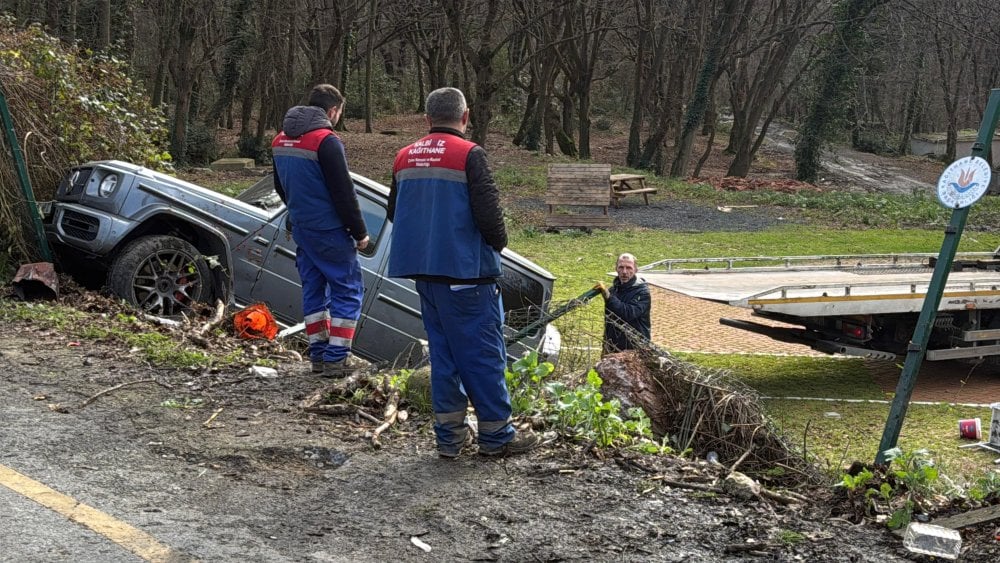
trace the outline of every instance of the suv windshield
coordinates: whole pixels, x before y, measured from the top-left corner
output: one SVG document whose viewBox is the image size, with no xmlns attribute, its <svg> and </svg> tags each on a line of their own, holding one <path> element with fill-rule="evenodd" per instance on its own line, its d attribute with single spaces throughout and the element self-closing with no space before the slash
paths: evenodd
<svg viewBox="0 0 1000 563">
<path fill-rule="evenodd" d="M 268 211 L 274 210 L 282 206 L 283 204 L 273 187 L 273 179 L 270 174 L 257 182 L 238 195 L 237 194 L 236 199 Z"/>
</svg>

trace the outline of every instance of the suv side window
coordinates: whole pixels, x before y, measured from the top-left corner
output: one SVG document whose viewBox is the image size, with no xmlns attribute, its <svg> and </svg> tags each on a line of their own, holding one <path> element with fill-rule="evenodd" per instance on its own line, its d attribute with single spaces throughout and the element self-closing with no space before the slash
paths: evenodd
<svg viewBox="0 0 1000 563">
<path fill-rule="evenodd" d="M 362 190 L 358 190 L 358 200 L 360 209 L 367 228 L 370 240 L 369 245 L 363 250 L 359 251 L 362 255 L 369 256 L 375 254 L 379 241 L 379 237 L 385 224 L 387 212 L 384 206 L 366 197 Z"/>
</svg>

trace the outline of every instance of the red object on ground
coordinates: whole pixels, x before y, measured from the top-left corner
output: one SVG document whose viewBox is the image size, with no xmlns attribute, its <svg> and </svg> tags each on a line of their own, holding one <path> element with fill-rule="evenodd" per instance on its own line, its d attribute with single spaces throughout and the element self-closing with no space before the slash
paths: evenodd
<svg viewBox="0 0 1000 563">
<path fill-rule="evenodd" d="M 245 339 L 263 339 L 272 340 L 276 337 L 278 330 L 278 326 L 266 305 L 262 303 L 258 303 L 245 308 L 234 315 L 234 326 L 238 336 Z"/>
<path fill-rule="evenodd" d="M 973 419 L 963 419 L 959 421 L 959 427 L 960 437 L 965 439 L 980 440 L 981 438 L 981 421 L 978 417 Z"/>
</svg>

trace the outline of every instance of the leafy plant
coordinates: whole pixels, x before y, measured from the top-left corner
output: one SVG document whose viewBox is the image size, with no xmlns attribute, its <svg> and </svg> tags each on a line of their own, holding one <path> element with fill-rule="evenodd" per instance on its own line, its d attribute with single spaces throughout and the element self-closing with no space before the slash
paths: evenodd
<svg viewBox="0 0 1000 563">
<path fill-rule="evenodd" d="M 866 490 L 866 499 L 878 498 L 890 513 L 886 524 L 891 529 L 898 529 L 908 524 L 917 510 L 924 511 L 928 500 L 935 494 L 935 488 L 939 481 L 939 472 L 926 449 L 905 451 L 897 447 L 884 452 L 885 458 L 889 465 L 886 471 L 886 478 L 877 489 Z"/>
<path fill-rule="evenodd" d="M 874 478 L 874 474 L 868 469 L 864 468 L 856 475 L 852 475 L 848 473 L 843 474 L 842 476 L 840 485 L 844 487 L 850 492 L 863 491 L 872 480 Z"/>
<path fill-rule="evenodd" d="M 968 489 L 968 494 L 969 498 L 977 502 L 983 502 L 991 498 L 1000 495 L 1000 474 L 995 471 L 990 471 L 985 474 L 977 478 Z"/>
<path fill-rule="evenodd" d="M 778 541 L 788 546 L 799 544 L 803 542 L 807 539 L 804 534 L 791 530 L 780 530 L 778 533 Z"/>
<path fill-rule="evenodd" d="M 663 443 L 657 443 L 651 440 L 650 420 L 640 408 L 629 408 L 623 415 L 618 400 L 605 401 L 600 391 L 602 380 L 593 368 L 588 372 L 584 383 L 571 388 L 562 382 L 549 380 L 554 370 L 553 364 L 546 362 L 539 363 L 537 353 L 532 352 L 514 363 L 505 373 L 515 416 L 540 416 L 556 429 L 579 440 L 591 441 L 599 447 L 620 446 L 632 446 L 646 453 L 669 453 L 670 449 Z"/>
<path fill-rule="evenodd" d="M 539 414 L 547 410 L 549 405 L 544 395 L 543 380 L 549 376 L 554 370 L 553 364 L 546 362 L 538 363 L 538 353 L 533 351 L 512 364 L 505 372 L 506 382 L 510 392 L 514 416 Z"/>
</svg>

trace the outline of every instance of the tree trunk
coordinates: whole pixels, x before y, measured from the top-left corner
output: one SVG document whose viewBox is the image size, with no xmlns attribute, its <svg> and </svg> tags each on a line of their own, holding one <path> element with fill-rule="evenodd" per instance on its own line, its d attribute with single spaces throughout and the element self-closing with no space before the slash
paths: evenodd
<svg viewBox="0 0 1000 563">
<path fill-rule="evenodd" d="M 197 38 L 196 33 L 200 19 L 191 6 L 185 6 L 185 2 L 177 2 L 178 15 L 177 42 L 174 56 L 169 66 L 170 73 L 176 94 L 170 148 L 174 161 L 183 165 L 187 160 L 186 150 L 188 126 L 192 93 L 196 79 L 194 55 L 194 45 Z"/>
<path fill-rule="evenodd" d="M 635 6 L 637 24 L 637 48 L 633 74 L 633 106 L 629 129 L 629 135 L 626 162 L 628 166 L 636 166 L 641 148 L 640 144 L 644 104 L 647 93 L 644 88 L 646 81 L 645 64 L 647 45 L 650 33 L 649 26 L 653 20 L 652 0 L 642 0 L 641 7 L 637 2 Z"/>
<path fill-rule="evenodd" d="M 920 98 L 921 87 L 922 83 L 921 79 L 924 69 L 924 55 L 922 50 L 918 55 L 918 61 L 911 79 L 911 85 L 904 112 L 903 125 L 900 137 L 900 143 L 898 147 L 898 151 L 900 155 L 906 155 L 910 153 L 910 142 L 913 131 L 917 109 Z"/>
<path fill-rule="evenodd" d="M 823 54 L 817 66 L 819 72 L 817 92 L 799 132 L 799 139 L 795 147 L 796 176 L 800 181 L 814 182 L 818 176 L 822 147 L 829 137 L 832 126 L 841 118 L 848 104 L 845 100 L 852 84 L 857 59 L 864 57 L 857 51 L 862 47 L 865 21 L 873 11 L 888 0 L 841 0 L 835 7 L 835 30 L 828 35 L 832 47 Z"/>
<path fill-rule="evenodd" d="M 375 27 L 375 20 L 378 8 L 378 0 L 369 0 L 367 51 L 367 55 L 365 63 L 365 99 L 364 104 L 365 108 L 365 133 L 373 133 L 372 124 L 372 70 L 374 55 Z"/>
<path fill-rule="evenodd" d="M 206 114 L 205 123 L 216 123 L 222 125 L 224 115 L 230 116 L 226 125 L 231 128 L 231 109 L 234 102 L 234 94 L 241 75 L 240 70 L 244 62 L 249 45 L 248 38 L 243 30 L 246 26 L 247 14 L 253 7 L 255 0 L 237 0 L 232 7 L 227 20 L 227 43 L 223 57 L 221 75 L 217 85 L 218 96 L 211 110 Z"/>
<path fill-rule="evenodd" d="M 705 54 L 693 96 L 688 104 L 670 173 L 671 177 L 681 177 L 686 175 L 688 162 L 692 149 L 694 136 L 704 116 L 708 103 L 708 94 L 720 74 L 719 63 L 724 54 L 724 46 L 738 20 L 736 12 L 741 0 L 724 0 L 723 4 L 713 20 L 708 48 Z"/>
<path fill-rule="evenodd" d="M 67 9 L 67 17 L 65 38 L 68 43 L 72 44 L 76 42 L 77 34 L 78 4 L 79 0 L 70 0 L 66 3 Z"/>
<path fill-rule="evenodd" d="M 99 0 L 98 5 L 98 33 L 96 47 L 96 51 L 105 51 L 110 47 L 111 39 L 111 0 Z"/>
<path fill-rule="evenodd" d="M 58 37 L 62 37 L 61 22 L 61 9 L 62 3 L 58 0 L 45 0 L 45 11 L 46 9 L 45 25 L 48 29 L 50 34 Z"/>
</svg>

